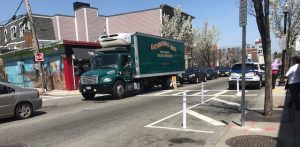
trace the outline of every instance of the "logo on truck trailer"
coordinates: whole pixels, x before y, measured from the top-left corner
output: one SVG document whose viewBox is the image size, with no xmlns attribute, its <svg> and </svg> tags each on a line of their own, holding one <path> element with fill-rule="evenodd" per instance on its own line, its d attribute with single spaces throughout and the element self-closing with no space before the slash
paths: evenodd
<svg viewBox="0 0 300 147">
<path fill-rule="evenodd" d="M 169 42 L 165 41 L 161 41 L 155 44 L 151 44 L 151 50 L 156 50 L 162 47 L 167 47 L 171 50 L 175 52 L 177 50 L 175 46 L 171 45 L 170 44 Z"/>
</svg>

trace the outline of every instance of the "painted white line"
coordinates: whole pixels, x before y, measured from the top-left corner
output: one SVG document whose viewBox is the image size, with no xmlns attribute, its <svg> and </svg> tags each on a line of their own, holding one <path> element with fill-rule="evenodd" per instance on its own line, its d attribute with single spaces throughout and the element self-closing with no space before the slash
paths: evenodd
<svg viewBox="0 0 300 147">
<path fill-rule="evenodd" d="M 166 90 L 168 91 L 164 91 L 159 93 L 154 94 L 155 96 L 167 93 L 174 91 L 172 90 Z"/>
<path fill-rule="evenodd" d="M 202 92 L 199 92 L 195 93 L 189 96 L 200 96 Z M 204 95 L 207 91 L 208 93 L 208 90 L 204 90 L 203 93 Z"/>
<path fill-rule="evenodd" d="M 151 126 L 146 126 L 144 127 L 150 128 L 165 129 L 169 130 L 184 131 L 190 132 L 205 133 L 210 133 L 211 134 L 215 132 L 210 131 L 197 130 L 187 129 L 177 128 L 165 127 Z"/>
<path fill-rule="evenodd" d="M 204 103 L 205 103 L 219 96 L 224 93 L 228 92 L 228 90 L 224 90 L 220 92 L 214 95 L 215 96 L 211 98 L 204 101 Z"/>
<path fill-rule="evenodd" d="M 222 126 L 226 124 L 223 123 L 218 121 L 206 116 L 191 110 L 187 110 L 187 113 L 197 118 L 202 120 L 215 126 Z"/>
<path fill-rule="evenodd" d="M 240 104 L 233 102 L 228 101 L 217 98 L 215 98 L 211 99 L 222 103 L 224 103 L 230 105 L 236 106 L 240 106 Z"/>
<path fill-rule="evenodd" d="M 186 91 L 186 93 L 192 90 L 187 90 L 177 93 L 171 95 L 176 96 L 183 95 L 183 93 L 185 93 Z"/>
</svg>

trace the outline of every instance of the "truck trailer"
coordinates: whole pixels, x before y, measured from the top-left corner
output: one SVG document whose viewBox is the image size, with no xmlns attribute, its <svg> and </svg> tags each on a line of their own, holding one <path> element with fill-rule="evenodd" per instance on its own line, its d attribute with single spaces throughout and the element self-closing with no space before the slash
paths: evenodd
<svg viewBox="0 0 300 147">
<path fill-rule="evenodd" d="M 141 93 L 144 89 L 148 89 L 158 85 L 165 89 L 169 89 L 173 87 L 172 77 L 173 77 L 184 72 L 185 67 L 184 52 L 184 42 L 177 40 L 136 32 L 137 33 L 122 33 L 100 36 L 99 41 L 102 47 L 103 48 L 95 50 L 94 55 L 91 60 L 91 70 L 82 74 L 80 78 L 79 89 L 82 95 L 86 99 L 93 99 L 96 94 L 110 94 L 117 99 L 125 97 L 127 93 Z"/>
</svg>

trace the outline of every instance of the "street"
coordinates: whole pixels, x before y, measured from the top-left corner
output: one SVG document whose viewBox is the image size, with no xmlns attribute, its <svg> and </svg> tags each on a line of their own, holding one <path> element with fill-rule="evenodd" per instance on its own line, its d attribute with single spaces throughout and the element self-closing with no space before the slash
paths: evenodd
<svg viewBox="0 0 300 147">
<path fill-rule="evenodd" d="M 152 90 L 140 95 L 130 96 L 119 100 L 115 100 L 110 96 L 100 96 L 93 100 L 85 100 L 80 96 L 57 97 L 43 96 L 43 108 L 35 112 L 32 118 L 24 120 L 15 120 L 11 118 L 0 120 L 0 146 L 17 144 L 21 145 L 34 146 L 96 146 L 111 147 L 122 146 L 126 147 L 153 146 L 213 146 L 224 134 L 228 129 L 227 125 L 240 123 L 240 113 L 239 111 L 240 97 L 236 96 L 236 90 L 228 90 L 228 78 L 224 77 L 209 81 L 204 83 L 204 104 L 200 104 L 201 100 L 201 84 L 186 84 L 176 90 Z M 247 89 L 246 94 L 247 108 L 255 108 L 255 101 L 263 92 L 263 87 L 261 90 L 253 89 Z M 187 129 L 182 129 L 182 93 L 187 92 Z"/>
</svg>

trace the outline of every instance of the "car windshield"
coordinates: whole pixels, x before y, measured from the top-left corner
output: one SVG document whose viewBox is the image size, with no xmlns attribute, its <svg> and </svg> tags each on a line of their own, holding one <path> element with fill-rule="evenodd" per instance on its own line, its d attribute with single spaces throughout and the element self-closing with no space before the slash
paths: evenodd
<svg viewBox="0 0 300 147">
<path fill-rule="evenodd" d="M 118 62 L 118 56 L 116 55 L 99 55 L 101 56 L 94 57 L 92 61 L 93 65 L 93 69 L 109 68 L 117 68 Z"/>
<path fill-rule="evenodd" d="M 257 70 L 258 69 L 257 65 L 253 64 L 245 64 L 245 69 L 248 70 Z M 232 70 L 242 70 L 242 64 L 235 64 L 234 66 L 233 64 Z"/>
</svg>

